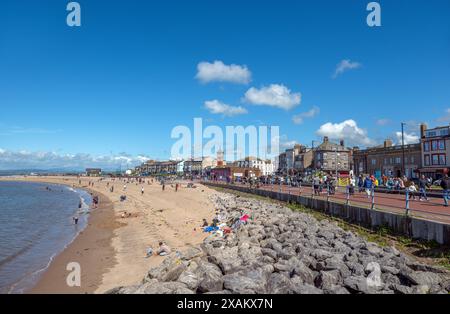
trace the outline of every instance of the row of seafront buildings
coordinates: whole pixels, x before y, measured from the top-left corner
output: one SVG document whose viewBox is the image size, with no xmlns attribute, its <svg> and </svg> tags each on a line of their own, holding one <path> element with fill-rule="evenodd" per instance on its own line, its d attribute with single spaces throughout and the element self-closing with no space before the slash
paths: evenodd
<svg viewBox="0 0 450 314">
<path fill-rule="evenodd" d="M 303 145 L 296 145 L 282 153 L 273 161 L 250 157 L 230 163 L 223 160 L 223 152 L 218 152 L 217 158 L 206 157 L 196 158 L 180 161 L 160 161 L 150 160 L 135 169 L 135 174 L 147 176 L 164 175 L 206 176 L 216 179 L 269 176 L 274 175 L 306 176 L 321 172 L 345 177 L 350 175 L 371 174 L 379 178 L 383 176 L 392 177 L 406 176 L 413 179 L 419 178 L 422 174 L 429 178 L 438 179 L 450 168 L 450 126 L 437 127 L 429 130 L 426 125 L 422 124 L 420 128 L 420 139 L 418 143 L 403 145 L 394 145 L 392 140 L 387 140 L 381 145 L 364 149 L 356 147 L 347 147 L 342 139 L 338 144 L 330 141 L 328 137 L 324 137 L 323 142 L 315 146 L 308 147 Z"/>
<path fill-rule="evenodd" d="M 171 175 L 198 176 L 206 176 L 219 179 L 234 177 L 255 177 L 273 175 L 275 171 L 274 165 L 272 161 L 251 157 L 236 161 L 232 163 L 227 163 L 223 158 L 223 152 L 219 151 L 216 158 L 207 157 L 193 158 L 185 160 L 169 161 L 160 161 L 150 160 L 135 168 L 135 175 L 148 176 Z"/>
<path fill-rule="evenodd" d="M 424 123 L 420 127 L 420 142 L 406 145 L 394 145 L 392 141 L 388 139 L 381 145 L 364 149 L 346 147 L 344 141 L 337 143 L 330 142 L 327 136 L 318 147 L 308 147 L 301 145 L 297 145 L 293 148 L 287 150 L 278 157 L 278 173 L 282 175 L 310 175 L 318 171 L 341 176 L 347 176 L 351 173 L 357 176 L 361 174 L 372 174 L 379 178 L 383 176 L 392 177 L 399 177 L 404 176 L 414 179 L 424 175 L 428 178 L 439 179 L 450 167 L 450 126 L 445 126 L 428 129 Z"/>
</svg>

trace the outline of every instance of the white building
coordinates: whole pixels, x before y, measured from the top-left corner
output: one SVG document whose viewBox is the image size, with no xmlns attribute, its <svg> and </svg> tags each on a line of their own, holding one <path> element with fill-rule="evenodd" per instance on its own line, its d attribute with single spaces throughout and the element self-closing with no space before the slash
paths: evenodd
<svg viewBox="0 0 450 314">
<path fill-rule="evenodd" d="M 235 166 L 242 168 L 256 168 L 260 170 L 261 171 L 261 175 L 265 176 L 274 174 L 275 170 L 274 164 L 272 161 L 268 160 L 263 160 L 258 158 L 252 157 L 247 157 L 247 158 L 235 162 Z"/>
</svg>

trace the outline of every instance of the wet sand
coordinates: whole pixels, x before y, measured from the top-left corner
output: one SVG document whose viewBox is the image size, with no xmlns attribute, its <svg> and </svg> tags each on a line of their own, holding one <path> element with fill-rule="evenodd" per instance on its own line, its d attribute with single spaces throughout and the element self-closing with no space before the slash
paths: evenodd
<svg viewBox="0 0 450 314">
<path fill-rule="evenodd" d="M 207 197 L 215 191 L 199 185 L 196 189 L 187 188 L 185 184 L 176 193 L 174 187 L 167 185 L 164 193 L 157 182 L 150 185 L 131 183 L 124 189 L 124 182 L 105 180 L 101 181 L 97 178 L 82 178 L 80 185 L 77 177 L 28 177 L 26 178 L 14 178 L 14 181 L 26 180 L 25 181 L 63 184 L 91 191 L 100 198 L 100 207 L 92 212 L 87 227 L 66 250 L 56 257 L 31 293 L 61 293 L 65 294 L 94 293 L 103 293 L 112 288 L 137 284 L 142 280 L 149 268 L 158 265 L 164 258 L 157 256 L 146 258 L 146 250 L 150 247 L 157 249 L 159 241 L 165 241 L 174 252 L 202 242 L 206 235 L 200 229 L 203 217 L 210 221 L 214 215 L 214 207 Z M 81 267 L 81 287 L 70 288 L 66 283 L 66 278 L 70 272 L 66 268 L 69 262 L 78 262 Z M 120 202 L 120 195 L 127 195 L 127 201 Z M 125 219 L 121 217 L 124 212 L 132 216 Z M 114 193 L 108 190 L 114 184 Z M 89 186 L 89 182 L 93 182 L 95 186 Z M 140 193 L 144 186 L 144 196 Z"/>
<path fill-rule="evenodd" d="M 114 249 L 112 245 L 112 239 L 115 229 L 120 226 L 114 214 L 112 202 L 102 194 L 94 193 L 99 196 L 99 207 L 93 210 L 88 221 L 88 225 L 68 247 L 54 259 L 49 268 L 43 275 L 35 287 L 28 293 L 37 294 L 76 294 L 93 293 L 98 289 L 102 282 L 102 276 L 107 269 L 113 267 L 116 262 L 114 256 Z M 81 272 L 81 287 L 69 287 L 65 281 L 70 272 L 66 268 L 68 264 L 73 262 L 79 263 Z"/>
</svg>

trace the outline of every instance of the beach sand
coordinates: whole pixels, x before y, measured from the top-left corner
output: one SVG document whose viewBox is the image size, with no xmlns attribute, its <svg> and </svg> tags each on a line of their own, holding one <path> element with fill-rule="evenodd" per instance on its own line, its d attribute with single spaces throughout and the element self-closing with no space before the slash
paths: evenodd
<svg viewBox="0 0 450 314">
<path fill-rule="evenodd" d="M 156 181 L 152 185 L 129 183 L 125 192 L 123 188 L 125 183 L 117 179 L 113 181 L 106 179 L 100 182 L 98 178 L 82 178 L 81 186 L 76 177 L 29 177 L 14 179 L 14 181 L 24 180 L 34 182 L 43 182 L 64 184 L 89 190 L 100 198 L 100 207 L 93 211 L 87 227 L 66 250 L 56 257 L 38 283 L 29 293 L 102 293 L 115 287 L 132 285 L 140 283 L 148 269 L 161 263 L 164 257 L 154 256 L 146 259 L 146 251 L 150 246 L 156 251 L 159 241 L 165 241 L 174 252 L 201 243 L 206 236 L 200 228 L 203 217 L 210 221 L 214 215 L 214 206 L 207 197 L 215 191 L 201 185 L 194 189 L 188 189 L 184 183 L 177 193 L 174 188 L 167 184 L 165 192 Z M 69 262 L 78 262 L 81 267 L 81 288 L 71 288 L 66 285 L 66 278 L 70 272 L 65 269 Z M 131 218 L 120 218 L 123 212 L 131 213 Z M 120 195 L 127 195 L 127 201 L 120 202 Z M 107 183 L 114 186 L 114 192 L 110 193 Z M 88 185 L 89 181 L 94 182 L 94 187 Z M 144 186 L 144 195 L 140 194 Z"/>
</svg>

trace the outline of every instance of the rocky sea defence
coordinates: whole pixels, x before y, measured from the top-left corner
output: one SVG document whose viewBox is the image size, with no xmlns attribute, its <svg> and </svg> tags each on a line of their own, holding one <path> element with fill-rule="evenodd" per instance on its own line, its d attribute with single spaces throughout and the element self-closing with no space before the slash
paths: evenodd
<svg viewBox="0 0 450 314">
<path fill-rule="evenodd" d="M 321 294 L 448 294 L 450 290 L 450 275 L 446 270 L 420 263 L 400 252 L 393 247 L 381 247 L 377 244 L 368 242 L 353 233 L 338 227 L 336 223 L 325 220 L 319 221 L 310 215 L 293 211 L 279 204 L 222 193 L 217 193 L 211 196 L 224 222 L 235 221 L 244 214 L 251 216 L 246 224 L 241 224 L 229 234 L 215 233 L 207 237 L 202 245 L 192 247 L 183 252 L 173 254 L 165 259 L 158 267 L 149 270 L 141 284 L 127 287 L 119 287 L 106 292 L 112 294 Z"/>
</svg>

